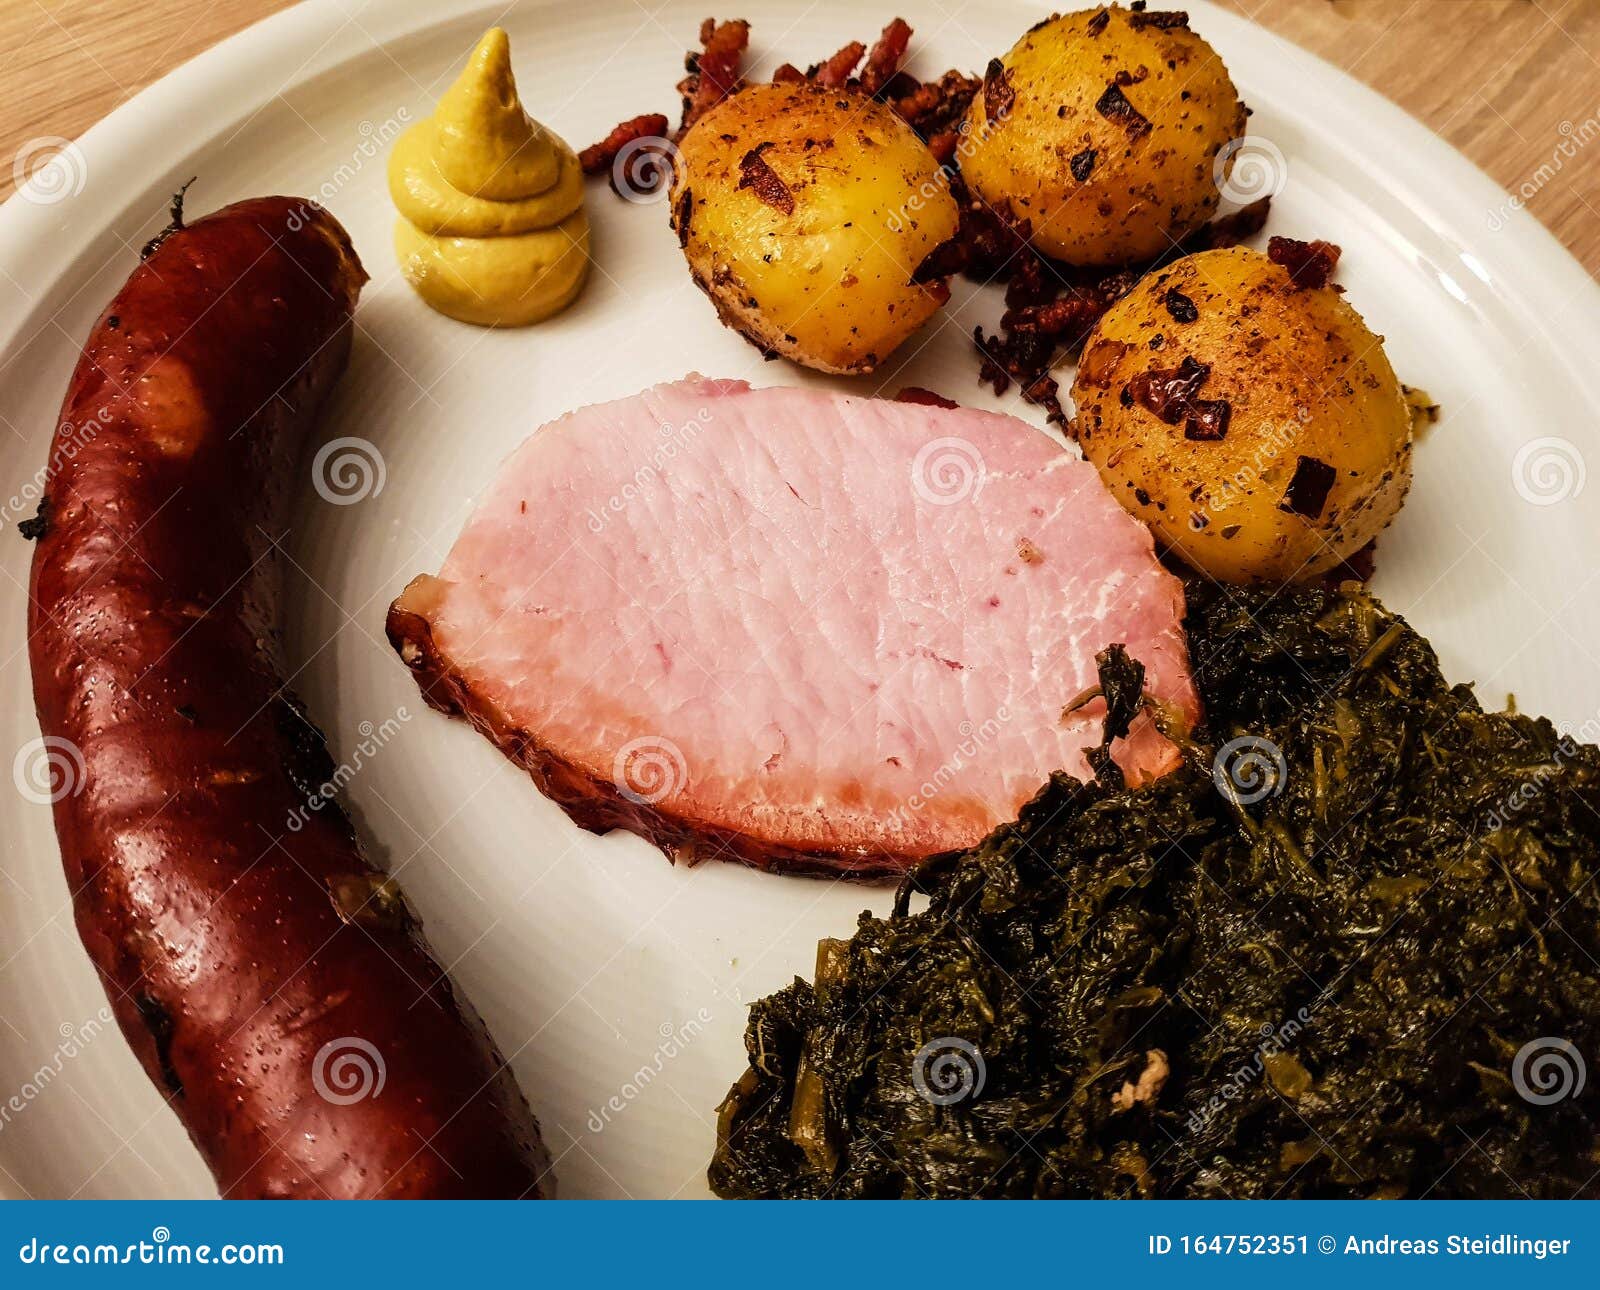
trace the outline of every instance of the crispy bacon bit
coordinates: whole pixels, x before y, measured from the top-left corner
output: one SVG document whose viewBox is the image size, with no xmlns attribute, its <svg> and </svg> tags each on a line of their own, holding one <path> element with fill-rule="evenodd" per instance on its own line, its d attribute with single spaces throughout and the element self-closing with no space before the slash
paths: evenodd
<svg viewBox="0 0 1600 1290">
<path fill-rule="evenodd" d="M 807 79 L 829 88 L 838 88 L 845 85 L 866 51 L 866 47 L 862 42 L 852 41 L 839 50 L 824 62 L 807 71 Z"/>
<path fill-rule="evenodd" d="M 1097 37 L 1105 30 L 1109 22 L 1110 15 L 1109 10 L 1102 8 L 1095 13 L 1089 20 L 1086 27 L 1087 34 L 1092 38 Z"/>
<path fill-rule="evenodd" d="M 1168 30 L 1186 28 L 1189 22 L 1189 15 L 1185 11 L 1145 12 L 1130 13 L 1130 26 L 1135 30 L 1150 28 Z"/>
<path fill-rule="evenodd" d="M 1027 292 L 1031 296 L 1049 295 L 1049 299 L 1034 303 L 1014 304 L 1002 318 L 1002 326 L 1012 330 L 1042 332 L 1074 346 L 1085 338 L 1088 332 L 1114 303 L 1128 293 L 1138 280 L 1138 272 L 1130 270 L 1113 270 L 1067 282 L 1057 281 L 1043 291 Z"/>
<path fill-rule="evenodd" d="M 1148 78 L 1149 72 L 1146 66 L 1140 65 L 1135 73 L 1125 69 L 1117 71 L 1113 79 L 1114 83 L 1120 87 L 1126 87 L 1140 83 Z"/>
<path fill-rule="evenodd" d="M 1138 404 L 1169 425 L 1184 424 L 1185 438 L 1198 441 L 1219 441 L 1225 437 L 1231 415 L 1231 405 L 1225 400 L 1201 400 L 1196 397 L 1210 376 L 1211 367 L 1186 356 L 1177 369 L 1153 369 L 1136 375 L 1123 390 L 1121 400 L 1125 406 Z"/>
<path fill-rule="evenodd" d="M 1301 454 L 1298 458 L 1295 472 L 1279 506 L 1279 510 L 1316 520 L 1322 514 L 1328 494 L 1336 478 L 1335 468 L 1318 459 Z"/>
<path fill-rule="evenodd" d="M 1302 289 L 1317 289 L 1327 285 L 1341 255 L 1341 247 L 1318 239 L 1308 242 L 1286 237 L 1274 236 L 1269 239 L 1268 256 L 1274 262 L 1287 269 L 1295 286 Z"/>
<path fill-rule="evenodd" d="M 600 142 L 583 149 L 578 156 L 585 175 L 594 175 L 607 172 L 623 149 L 638 140 L 654 137 L 664 140 L 668 130 L 668 118 L 663 114 L 641 114 L 619 124 Z"/>
<path fill-rule="evenodd" d="M 1210 376 L 1210 365 L 1198 362 L 1191 356 L 1184 358 L 1177 369 L 1153 369 L 1137 374 L 1128 384 L 1125 391 L 1131 401 L 1146 409 L 1167 425 L 1176 425 L 1188 415 L 1192 402 Z"/>
<path fill-rule="evenodd" d="M 951 181 L 951 193 L 957 200 L 960 219 L 957 237 L 968 246 L 969 257 L 966 271 L 986 278 L 1017 271 L 1024 265 L 1033 265 L 1028 240 L 1031 236 L 1031 221 L 1017 218 L 1008 203 L 992 204 L 973 198 L 958 174 Z"/>
<path fill-rule="evenodd" d="M 980 382 L 991 385 L 997 394 L 1004 394 L 1013 379 L 1019 381 L 1024 399 L 1046 408 L 1047 420 L 1055 424 L 1065 424 L 1065 415 L 1060 405 L 1058 384 L 1048 371 L 1056 347 L 1053 339 L 1037 333 L 1015 333 L 1006 336 L 986 337 L 980 325 L 974 329 L 974 342 L 981 359 Z"/>
<path fill-rule="evenodd" d="M 777 84 L 803 82 L 806 78 L 805 73 L 792 64 L 785 62 L 776 69 L 772 78 L 772 83 Z"/>
<path fill-rule="evenodd" d="M 885 92 L 894 110 L 932 147 L 934 139 L 955 133 L 982 84 L 977 78 L 966 76 L 952 69 L 935 82 L 905 85 L 911 78 L 895 77 L 898 84 L 887 87 Z"/>
<path fill-rule="evenodd" d="M 1129 347 L 1126 343 L 1103 337 L 1084 353 L 1078 369 L 1078 381 L 1091 388 L 1105 389 L 1110 387 L 1114 375 Z"/>
<path fill-rule="evenodd" d="M 1009 71 L 998 58 L 992 58 L 987 66 L 983 83 L 985 116 L 989 122 L 997 124 L 1008 116 L 1015 102 L 1015 92 Z"/>
<path fill-rule="evenodd" d="M 1081 341 L 1104 314 L 1107 305 L 1094 291 L 1069 288 L 1068 294 L 1045 303 L 1027 305 L 1008 311 L 1002 318 L 1002 326 L 1011 331 L 1039 333 L 1050 337 Z"/>
<path fill-rule="evenodd" d="M 1346 559 L 1342 560 L 1322 576 L 1328 585 L 1336 587 L 1338 583 L 1346 581 L 1370 582 L 1375 570 L 1376 538 L 1365 546 Z"/>
<path fill-rule="evenodd" d="M 674 224 L 680 247 L 685 247 L 689 239 L 693 207 L 693 194 L 689 187 L 685 186 L 678 199 L 674 211 Z"/>
<path fill-rule="evenodd" d="M 903 19 L 896 17 L 883 30 L 869 52 L 860 79 L 862 91 L 877 98 L 889 88 L 907 51 L 912 29 Z"/>
<path fill-rule="evenodd" d="M 718 24 L 708 17 L 702 24 L 700 31 L 702 50 L 686 59 L 689 74 L 677 86 L 683 98 L 683 115 L 678 132 L 679 138 L 708 110 L 736 91 L 741 85 L 740 68 L 749 38 L 749 24 L 742 19 Z"/>
<path fill-rule="evenodd" d="M 1080 183 L 1087 182 L 1094 168 L 1096 160 L 1096 151 L 1091 148 L 1086 148 L 1072 156 L 1069 162 L 1070 171 L 1074 179 Z"/>
<path fill-rule="evenodd" d="M 1235 245 L 1255 235 L 1264 227 L 1270 212 L 1271 199 L 1268 195 L 1230 214 L 1217 218 L 1183 240 L 1176 255 L 1189 255 L 1212 249 Z"/>
<path fill-rule="evenodd" d="M 1194 400 L 1190 406 L 1190 414 L 1185 422 L 1185 438 L 1196 441 L 1220 441 L 1225 437 L 1231 416 L 1231 406 L 1228 400 Z"/>
<path fill-rule="evenodd" d="M 682 98 L 682 114 L 678 130 L 670 137 L 676 142 L 701 115 L 741 87 L 740 68 L 749 37 L 749 24 L 741 20 L 719 24 L 708 18 L 702 23 L 699 34 L 702 49 L 685 56 L 686 76 L 676 86 Z M 603 141 L 583 150 L 579 157 L 585 174 L 593 175 L 608 172 L 621 150 L 635 140 L 655 136 L 667 137 L 667 116 L 660 114 L 643 114 L 618 124 Z M 670 170 L 664 145 L 651 165 L 640 174 L 654 177 L 657 186 Z M 636 181 L 629 182 L 634 191 L 643 191 Z"/>
<path fill-rule="evenodd" d="M 908 386 L 901 389 L 895 396 L 895 401 L 907 403 L 951 409 L 956 409 L 961 406 L 955 401 L 922 387 L 916 386 Z"/>
<path fill-rule="evenodd" d="M 938 280 L 942 280 L 966 268 L 970 258 L 970 250 L 959 234 L 934 247 L 912 273 L 911 285 L 922 285 Z"/>
<path fill-rule="evenodd" d="M 1193 323 L 1199 318 L 1198 310 L 1192 299 L 1173 287 L 1165 293 L 1164 302 L 1167 312 L 1177 322 L 1184 324 Z"/>
<path fill-rule="evenodd" d="M 1138 139 L 1149 133 L 1152 127 L 1149 121 L 1128 100 L 1121 87 L 1111 81 L 1095 104 L 1096 111 L 1107 120 L 1124 128 L 1132 139 Z"/>
<path fill-rule="evenodd" d="M 740 162 L 741 179 L 736 187 L 740 190 L 749 188 L 760 201 L 786 215 L 793 214 L 795 204 L 792 192 L 765 160 L 762 154 L 774 145 L 770 142 L 764 142 L 745 154 Z"/>
</svg>

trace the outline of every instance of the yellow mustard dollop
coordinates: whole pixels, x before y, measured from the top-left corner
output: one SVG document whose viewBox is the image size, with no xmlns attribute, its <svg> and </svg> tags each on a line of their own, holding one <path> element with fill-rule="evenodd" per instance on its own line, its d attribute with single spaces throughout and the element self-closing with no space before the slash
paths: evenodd
<svg viewBox="0 0 1600 1290">
<path fill-rule="evenodd" d="M 483 326 L 515 326 L 537 322 L 563 309 L 583 288 L 589 265 L 589 223 L 583 207 L 584 181 L 577 157 L 566 143 L 530 118 L 520 103 L 511 66 L 509 38 L 501 28 L 492 28 L 481 38 L 462 73 L 438 103 L 433 115 L 408 129 L 394 144 L 388 163 L 389 191 L 400 215 L 394 238 L 403 275 L 428 305 L 453 318 Z"/>
</svg>

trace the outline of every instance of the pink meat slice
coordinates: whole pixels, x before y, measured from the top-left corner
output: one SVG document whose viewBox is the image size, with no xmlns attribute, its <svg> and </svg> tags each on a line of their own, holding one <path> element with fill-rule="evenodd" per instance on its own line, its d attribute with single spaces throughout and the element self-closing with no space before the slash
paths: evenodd
<svg viewBox="0 0 1600 1290">
<path fill-rule="evenodd" d="M 537 431 L 506 461 L 437 574 L 416 577 L 390 610 L 389 635 L 435 707 L 467 716 L 588 829 L 632 828 L 674 855 L 724 855 L 767 867 L 882 873 L 973 844 L 1020 809 L 1053 769 L 1089 777 L 1084 749 L 1097 743 L 1104 704 L 1096 702 L 1063 719 L 1062 707 L 1096 681 L 1095 653 L 1118 642 L 1146 666 L 1148 690 L 1194 720 L 1199 711 L 1184 644 L 1182 586 L 1156 562 L 1150 533 L 1111 498 L 1094 469 L 1021 420 L 1001 415 L 693 377 L 565 416 Z M 1112 752 L 1132 783 L 1173 768 L 1178 753 L 1143 716 Z"/>
</svg>

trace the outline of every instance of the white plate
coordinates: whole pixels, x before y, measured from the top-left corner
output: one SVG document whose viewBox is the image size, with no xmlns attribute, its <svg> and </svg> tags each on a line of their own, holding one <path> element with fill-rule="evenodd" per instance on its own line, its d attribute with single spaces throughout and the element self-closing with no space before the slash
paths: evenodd
<svg viewBox="0 0 1600 1290">
<path fill-rule="evenodd" d="M 763 875 L 723 864 L 674 869 L 638 838 L 584 835 L 476 734 L 427 711 L 383 639 L 384 608 L 413 572 L 434 569 L 500 457 L 550 416 L 694 370 L 771 384 L 815 380 L 784 364 L 762 364 L 691 286 L 659 205 L 633 206 L 591 189 L 598 271 L 578 306 L 545 327 L 499 334 L 458 326 L 426 311 L 395 276 L 381 143 L 429 108 L 486 24 L 509 27 L 524 97 L 535 114 L 580 147 L 640 110 L 676 110 L 673 88 L 705 4 L 476 4 L 415 0 L 368 8 L 348 0 L 293 8 L 230 40 L 138 96 L 81 140 L 81 189 L 48 206 L 13 197 L 0 217 L 0 494 L 31 489 L 81 337 L 135 263 L 135 248 L 162 223 L 166 195 L 193 173 L 192 210 L 272 191 L 320 196 L 349 229 L 374 278 L 361 301 L 357 350 L 324 432 L 370 438 L 385 460 L 385 487 L 357 504 L 332 507 L 305 492 L 291 581 L 289 646 L 304 695 L 342 758 L 389 718 L 398 728 L 349 787 L 456 978 L 486 1017 L 546 1128 L 565 1196 L 702 1196 L 716 1101 L 742 1068 L 743 1004 L 809 971 L 817 938 L 848 933 L 860 908 L 886 909 L 887 891 Z M 1273 229 L 1342 243 L 1341 282 L 1387 344 L 1397 371 L 1441 401 L 1445 416 L 1418 454 L 1416 488 L 1380 550 L 1379 591 L 1438 644 L 1450 675 L 1579 728 L 1600 714 L 1600 610 L 1593 588 L 1600 488 L 1581 489 L 1585 456 L 1600 459 L 1596 383 L 1585 374 L 1600 351 L 1600 291 L 1549 235 L 1458 155 L 1384 100 L 1259 28 L 1185 0 L 1255 111 L 1251 125 L 1288 159 Z M 48 814 L 49 810 L 0 787 L 0 1186 L 19 1194 L 170 1197 L 213 1194 L 202 1162 L 117 1035 L 95 1021 L 104 999 L 75 935 Z M 762 0 L 736 6 L 753 23 L 758 69 L 817 59 L 902 12 L 916 29 L 913 69 L 976 68 L 1009 46 L 1043 7 L 982 2 L 789 5 Z M 19 496 L 0 544 L 0 754 L 7 762 L 37 734 L 22 630 L 30 549 L 12 527 L 33 505 Z M 982 404 L 968 350 L 971 324 L 998 318 L 998 291 L 957 283 L 955 306 L 868 390 L 918 383 Z"/>
</svg>

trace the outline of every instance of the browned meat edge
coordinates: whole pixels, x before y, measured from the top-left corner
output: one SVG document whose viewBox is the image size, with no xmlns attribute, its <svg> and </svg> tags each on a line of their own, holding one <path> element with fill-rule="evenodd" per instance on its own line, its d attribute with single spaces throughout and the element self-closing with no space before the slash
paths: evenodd
<svg viewBox="0 0 1600 1290">
<path fill-rule="evenodd" d="M 578 826 L 597 834 L 620 828 L 637 834 L 661 849 L 675 863 L 680 859 L 692 864 L 711 858 L 733 860 L 765 871 L 866 880 L 901 874 L 922 861 L 923 857 L 860 850 L 802 851 L 768 842 L 756 836 L 703 826 L 623 795 L 611 780 L 598 778 L 541 743 L 528 730 L 506 727 L 435 648 L 430 624 L 423 615 L 401 608 L 398 601 L 389 609 L 386 624 L 387 637 L 415 678 L 426 701 L 440 712 L 465 718 L 516 764 L 528 772 L 542 793 L 559 804 Z"/>
</svg>

